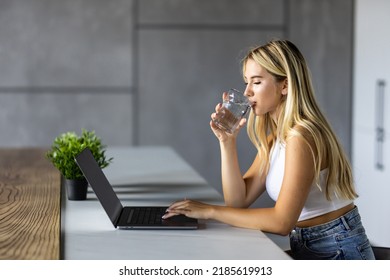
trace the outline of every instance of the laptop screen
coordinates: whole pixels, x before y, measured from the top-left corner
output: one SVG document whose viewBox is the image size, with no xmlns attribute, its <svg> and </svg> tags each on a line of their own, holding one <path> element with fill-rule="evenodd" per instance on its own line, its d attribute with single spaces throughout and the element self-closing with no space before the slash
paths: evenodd
<svg viewBox="0 0 390 280">
<path fill-rule="evenodd" d="M 108 180 L 96 161 L 93 156 L 91 151 L 86 147 L 75 159 L 82 172 L 98 198 L 113 224 L 116 227 L 117 220 L 123 208 L 121 203 Z"/>
</svg>

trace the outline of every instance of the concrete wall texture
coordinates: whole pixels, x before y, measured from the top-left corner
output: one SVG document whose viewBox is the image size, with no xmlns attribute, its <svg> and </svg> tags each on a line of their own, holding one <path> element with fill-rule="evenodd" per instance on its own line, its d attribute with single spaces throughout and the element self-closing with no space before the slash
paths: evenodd
<svg viewBox="0 0 390 280">
<path fill-rule="evenodd" d="M 1 0 L 0 5 L 0 146 L 7 147 L 34 146 L 49 146 L 57 135 L 68 130 L 80 132 L 81 128 L 94 129 L 107 145 L 170 145 L 216 188 L 220 189 L 220 163 L 218 143 L 209 127 L 210 116 L 223 91 L 232 87 L 243 89 L 244 85 L 241 77 L 240 60 L 248 47 L 264 43 L 273 38 L 287 38 L 297 44 L 307 59 L 312 72 L 318 100 L 349 154 L 351 143 L 351 125 L 353 22 L 353 0 L 212 0 L 28 0 Z M 243 171 L 248 167 L 256 154 L 244 131 L 239 136 L 238 148 Z"/>
</svg>

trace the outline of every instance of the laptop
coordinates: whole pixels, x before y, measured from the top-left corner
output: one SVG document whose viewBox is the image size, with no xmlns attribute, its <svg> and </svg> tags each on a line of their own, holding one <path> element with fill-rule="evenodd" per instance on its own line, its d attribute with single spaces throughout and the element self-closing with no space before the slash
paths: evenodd
<svg viewBox="0 0 390 280">
<path fill-rule="evenodd" d="M 196 229 L 199 227 L 198 220 L 181 215 L 175 216 L 168 219 L 162 219 L 162 217 L 166 211 L 167 206 L 151 206 L 135 207 L 127 206 L 123 207 L 111 184 L 109 182 L 105 175 L 93 156 L 92 152 L 86 147 L 82 152 L 75 157 L 75 160 L 106 212 L 115 228 L 124 229 Z"/>
</svg>

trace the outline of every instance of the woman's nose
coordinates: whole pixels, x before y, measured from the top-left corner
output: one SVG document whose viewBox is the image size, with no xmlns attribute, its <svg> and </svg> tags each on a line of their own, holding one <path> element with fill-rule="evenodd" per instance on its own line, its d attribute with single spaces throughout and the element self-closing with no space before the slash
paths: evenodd
<svg viewBox="0 0 390 280">
<path fill-rule="evenodd" d="M 244 91 L 244 96 L 248 97 L 253 96 L 253 95 L 248 87 L 246 87 Z"/>
</svg>

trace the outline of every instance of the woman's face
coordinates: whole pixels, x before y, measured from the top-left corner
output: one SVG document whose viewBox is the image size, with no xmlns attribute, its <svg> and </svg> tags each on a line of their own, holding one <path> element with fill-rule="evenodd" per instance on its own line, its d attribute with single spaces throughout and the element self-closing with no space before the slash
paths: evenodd
<svg viewBox="0 0 390 280">
<path fill-rule="evenodd" d="M 286 80 L 279 82 L 276 81 L 275 77 L 270 74 L 267 70 L 262 67 L 252 59 L 249 59 L 246 63 L 244 77 L 246 88 L 244 93 L 249 99 L 253 105 L 252 106 L 253 113 L 257 116 L 263 115 L 269 112 L 271 116 L 276 122 L 277 116 L 277 110 L 282 98 L 282 94 L 287 94 L 287 85 Z"/>
</svg>

